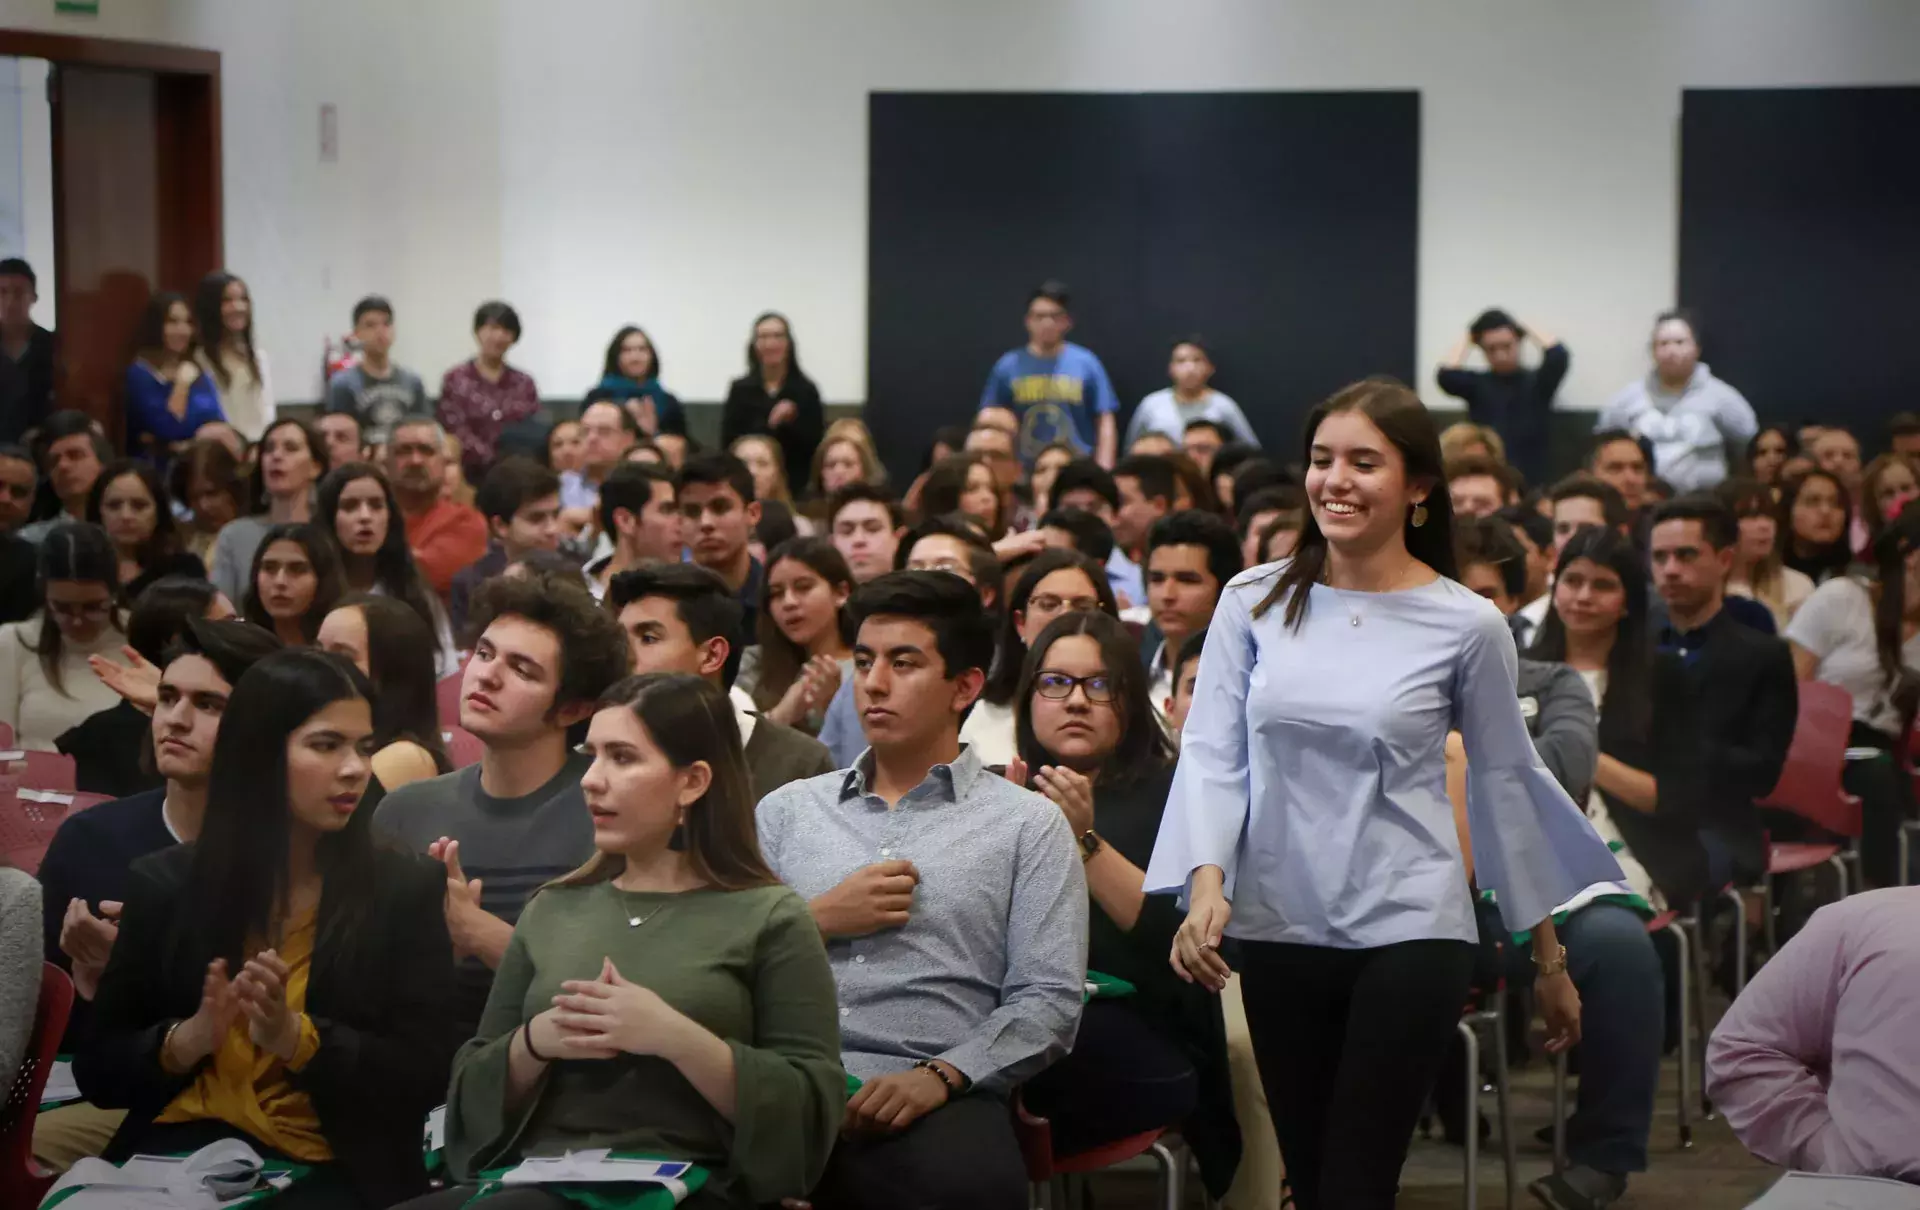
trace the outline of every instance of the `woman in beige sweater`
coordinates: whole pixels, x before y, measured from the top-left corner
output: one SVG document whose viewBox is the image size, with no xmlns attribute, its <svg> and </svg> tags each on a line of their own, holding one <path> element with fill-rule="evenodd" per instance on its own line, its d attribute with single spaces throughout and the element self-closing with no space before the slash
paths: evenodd
<svg viewBox="0 0 1920 1210">
<path fill-rule="evenodd" d="M 37 582 L 43 607 L 29 619 L 0 626 L 0 720 L 15 729 L 15 747 L 53 752 L 56 738 L 94 713 L 113 707 L 119 699 L 92 671 L 87 660 L 93 655 L 112 656 L 125 642 L 125 618 L 119 603 L 118 558 L 111 540 L 99 526 L 78 522 L 59 525 L 48 534 L 38 551 Z"/>
</svg>

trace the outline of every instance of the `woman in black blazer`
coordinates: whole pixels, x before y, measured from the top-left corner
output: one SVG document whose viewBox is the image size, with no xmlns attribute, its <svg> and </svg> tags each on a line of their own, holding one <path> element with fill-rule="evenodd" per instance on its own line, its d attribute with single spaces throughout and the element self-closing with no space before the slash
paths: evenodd
<svg viewBox="0 0 1920 1210">
<path fill-rule="evenodd" d="M 748 373 L 731 384 L 722 417 L 722 445 L 729 449 L 738 437 L 753 434 L 769 434 L 781 445 L 789 485 L 807 483 L 813 455 L 825 431 L 824 411 L 818 390 L 798 365 L 797 348 L 786 317 L 769 311 L 756 319 L 747 353 Z"/>
<path fill-rule="evenodd" d="M 262 659 L 233 687 L 216 744 L 200 838 L 134 864 L 118 942 L 99 986 L 92 1035 L 75 1059 L 75 1077 L 92 1104 L 129 1111 L 104 1158 L 188 1152 L 222 1138 L 240 1138 L 265 1158 L 306 1164 L 312 1173 L 266 1204 L 277 1210 L 377 1210 L 426 1190 L 421 1136 L 426 1113 L 443 1099 L 450 1068 L 452 953 L 443 910 L 445 874 L 430 861 L 374 849 L 360 800 L 368 780 L 372 727 L 369 685 L 355 667 L 335 655 L 291 649 Z"/>
</svg>

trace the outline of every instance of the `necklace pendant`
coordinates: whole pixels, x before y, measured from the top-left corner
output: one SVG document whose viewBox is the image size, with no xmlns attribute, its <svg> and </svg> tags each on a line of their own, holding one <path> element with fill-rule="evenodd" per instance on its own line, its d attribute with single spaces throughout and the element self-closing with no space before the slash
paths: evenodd
<svg viewBox="0 0 1920 1210">
<path fill-rule="evenodd" d="M 629 917 L 628 922 L 630 927 L 637 928 L 643 921 L 642 917 L 635 916 L 633 917 Z"/>
<path fill-rule="evenodd" d="M 1361 624 L 1361 620 L 1359 616 L 1356 615 L 1351 617 L 1351 625 L 1357 627 Z"/>
</svg>

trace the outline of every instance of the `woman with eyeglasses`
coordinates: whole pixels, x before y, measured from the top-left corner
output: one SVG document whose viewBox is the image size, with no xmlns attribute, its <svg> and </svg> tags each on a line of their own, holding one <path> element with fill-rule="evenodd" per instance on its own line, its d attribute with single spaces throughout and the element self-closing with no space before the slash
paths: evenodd
<svg viewBox="0 0 1920 1210">
<path fill-rule="evenodd" d="M 1161 1126 L 1183 1123 L 1212 1197 L 1225 1196 L 1241 1152 L 1234 1113 L 1221 1002 L 1200 986 L 1177 980 L 1165 960 L 1183 917 L 1172 897 L 1144 894 L 1144 875 L 1172 783 L 1175 751 L 1152 711 L 1138 644 L 1117 619 L 1096 609 L 1061 611 L 1036 634 L 1024 659 L 1016 700 L 1018 755 L 1007 776 L 1057 803 L 1081 845 L 1089 894 L 1088 969 L 1132 984 L 1135 994 L 1087 1003 L 1072 1052 L 1024 1086 L 1026 1109 L 1051 1121 L 1055 1154 L 1077 1153 Z"/>
<path fill-rule="evenodd" d="M 1043 551 L 1030 561 L 1009 595 L 1002 616 L 994 665 L 981 696 L 967 716 L 960 735 L 987 766 L 1006 766 L 1016 758 L 1016 706 L 1029 643 L 1056 618 L 1071 611 L 1098 612 L 1118 618 L 1117 600 L 1103 569 L 1076 551 L 1057 547 Z"/>
<path fill-rule="evenodd" d="M 120 607 L 119 557 L 111 538 L 97 525 L 69 521 L 53 528 L 38 549 L 36 576 L 42 608 L 34 617 L 0 626 L 0 720 L 13 728 L 17 748 L 54 752 L 57 738 L 95 713 L 112 707 L 120 699 L 89 667 L 89 657 L 116 658 L 126 640 L 124 614 Z"/>
</svg>

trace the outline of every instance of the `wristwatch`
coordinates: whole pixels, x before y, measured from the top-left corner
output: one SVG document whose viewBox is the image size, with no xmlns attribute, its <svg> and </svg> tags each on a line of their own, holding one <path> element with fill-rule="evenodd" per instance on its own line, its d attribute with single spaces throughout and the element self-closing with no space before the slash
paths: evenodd
<svg viewBox="0 0 1920 1210">
<path fill-rule="evenodd" d="M 1103 841 L 1093 829 L 1089 829 L 1078 837 L 1078 843 L 1083 855 L 1083 862 L 1090 859 L 1102 847 Z"/>
<path fill-rule="evenodd" d="M 1567 951 L 1565 945 L 1559 945 L 1555 954 L 1546 963 L 1541 963 L 1537 955 L 1534 960 L 1536 968 L 1536 977 L 1546 977 L 1563 973 L 1567 970 Z"/>
</svg>

